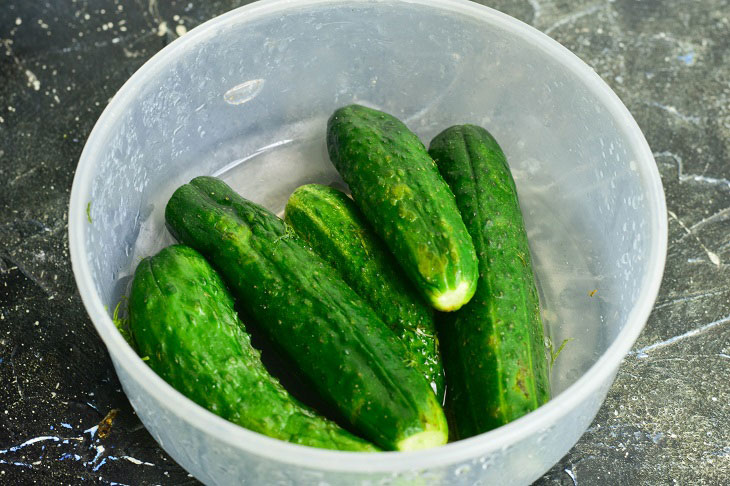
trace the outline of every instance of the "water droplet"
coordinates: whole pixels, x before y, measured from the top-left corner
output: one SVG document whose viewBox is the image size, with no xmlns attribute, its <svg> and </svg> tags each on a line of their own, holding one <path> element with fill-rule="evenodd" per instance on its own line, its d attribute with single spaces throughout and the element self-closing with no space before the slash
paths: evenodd
<svg viewBox="0 0 730 486">
<path fill-rule="evenodd" d="M 238 105 L 246 103 L 258 95 L 262 89 L 265 81 L 264 79 L 253 79 L 255 80 L 250 80 L 235 86 L 227 91 L 223 96 L 226 102 L 233 105 Z"/>
<path fill-rule="evenodd" d="M 462 465 L 457 468 L 454 472 L 455 475 L 459 476 L 467 473 L 471 470 L 471 466 L 469 465 Z"/>
</svg>

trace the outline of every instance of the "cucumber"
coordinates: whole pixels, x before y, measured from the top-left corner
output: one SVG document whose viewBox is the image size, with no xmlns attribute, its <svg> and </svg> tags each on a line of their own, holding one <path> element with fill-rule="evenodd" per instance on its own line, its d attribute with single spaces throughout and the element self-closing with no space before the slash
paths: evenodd
<svg viewBox="0 0 730 486">
<path fill-rule="evenodd" d="M 396 118 L 383 112 L 357 105 L 351 105 L 336 110 L 329 120 L 327 128 L 327 148 L 332 162 L 350 188 L 353 198 L 375 230 L 384 240 L 416 287 L 434 308 L 444 311 L 455 311 L 471 299 L 476 288 L 478 268 L 474 247 L 457 208 L 452 192 L 439 174 L 437 168 L 418 137 Z"/>
<path fill-rule="evenodd" d="M 220 180 L 210 177 L 198 177 L 175 191 L 166 207 L 165 216 L 171 230 L 178 240 L 197 249 L 219 270 L 241 305 L 258 324 L 262 333 L 298 368 L 313 388 L 352 430 L 384 449 L 411 450 L 436 446 L 446 442 L 448 433 L 443 411 L 426 380 L 405 362 L 406 347 L 374 312 L 341 278 L 336 271 L 314 253 L 277 217 L 264 208 L 243 198 Z"/>
<path fill-rule="evenodd" d="M 443 369 L 439 355 L 433 311 L 424 301 L 409 281 L 398 273 L 398 264 L 379 238 L 372 230 L 353 201 L 345 194 L 334 188 L 316 184 L 309 184 L 296 189 L 287 202 L 285 213 L 285 220 L 303 240 L 309 244 L 316 253 L 338 270 L 343 279 L 366 301 L 378 315 L 404 342 L 409 352 L 409 359 L 417 370 L 428 379 L 440 403 L 443 399 L 444 389 Z"/>
<path fill-rule="evenodd" d="M 233 300 L 219 276 L 198 252 L 187 246 L 174 245 L 164 249 L 155 256 L 143 259 L 136 269 L 129 304 L 129 323 L 134 342 L 141 356 L 148 357 L 147 364 L 173 387 L 200 405 L 223 418 L 261 434 L 299 444 L 323 448 L 356 451 L 377 451 L 373 445 L 351 434 L 333 422 L 320 416 L 293 398 L 263 366 L 259 353 L 251 344 L 250 337 L 235 311 Z"/>
<path fill-rule="evenodd" d="M 451 420 L 451 432 L 457 438 L 466 438 L 505 424 L 537 408 L 550 399 L 550 385 L 538 296 L 532 269 L 528 243 L 515 185 L 504 154 L 495 139 L 483 128 L 471 125 L 449 127 L 432 140 L 429 151 L 452 190 L 479 257 L 479 280 L 476 293 L 471 302 L 452 315 L 444 315 L 439 328 L 448 383 L 446 406 Z"/>
</svg>

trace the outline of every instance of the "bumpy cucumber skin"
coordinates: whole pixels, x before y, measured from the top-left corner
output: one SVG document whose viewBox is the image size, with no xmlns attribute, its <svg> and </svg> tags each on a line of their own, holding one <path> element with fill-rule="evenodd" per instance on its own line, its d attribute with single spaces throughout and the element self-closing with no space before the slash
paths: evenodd
<svg viewBox="0 0 730 486">
<path fill-rule="evenodd" d="M 173 387 L 200 405 L 226 419 L 256 432 L 298 444 L 322 448 L 355 451 L 377 451 L 372 444 L 354 436 L 331 421 L 320 416 L 293 398 L 262 365 L 259 352 L 251 346 L 250 338 L 235 311 L 233 301 L 220 277 L 198 252 L 184 245 L 172 245 L 154 256 L 143 259 L 136 270 L 129 303 L 130 329 L 140 355 L 148 357 L 147 364 Z"/>
<path fill-rule="evenodd" d="M 479 259 L 479 281 L 476 293 L 471 302 L 452 315 L 443 315 L 439 326 L 448 383 L 446 406 L 452 433 L 456 438 L 466 438 L 505 424 L 537 408 L 550 399 L 549 376 L 539 304 L 526 233 L 513 178 L 505 157 L 496 140 L 483 128 L 471 125 L 449 127 L 432 140 L 429 151 L 455 195 L 461 214 L 473 240 Z"/>
<path fill-rule="evenodd" d="M 327 404 L 339 413 L 354 431 L 385 449 L 398 450 L 404 440 L 418 434 L 436 434 L 430 445 L 446 442 L 447 426 L 443 411 L 428 383 L 419 372 L 404 363 L 405 346 L 371 309 L 341 278 L 336 271 L 314 253 L 277 217 L 265 209 L 243 198 L 220 180 L 210 177 L 199 177 L 177 189 L 167 204 L 166 219 L 171 230 L 180 241 L 196 248 L 220 271 L 243 307 L 247 309 L 266 335 L 298 368 Z"/>
<path fill-rule="evenodd" d="M 296 189 L 287 202 L 285 213 L 285 220 L 303 240 L 307 242 L 317 254 L 339 271 L 346 283 L 369 303 L 378 316 L 395 332 L 406 345 L 413 364 L 428 380 L 441 404 L 444 392 L 444 379 L 433 312 L 408 280 L 397 272 L 398 264 L 380 239 L 366 222 L 361 212 L 349 197 L 337 189 L 317 184 L 309 184 Z"/>
<path fill-rule="evenodd" d="M 475 291 L 478 274 L 477 260 L 473 244 L 459 213 L 451 191 L 440 175 L 436 166 L 418 137 L 396 118 L 383 112 L 357 105 L 349 105 L 335 111 L 327 123 L 327 145 L 330 159 L 351 190 L 353 198 L 375 230 L 381 236 L 415 285 L 431 305 L 442 311 L 456 310 L 470 300 Z M 458 301 L 445 304 L 438 298 L 462 288 L 463 296 Z"/>
</svg>

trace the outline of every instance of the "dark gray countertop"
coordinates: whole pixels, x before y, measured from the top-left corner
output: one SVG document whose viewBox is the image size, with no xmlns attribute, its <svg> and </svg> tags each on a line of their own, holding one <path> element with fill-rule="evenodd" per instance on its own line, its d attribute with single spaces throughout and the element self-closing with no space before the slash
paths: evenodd
<svg viewBox="0 0 730 486">
<path fill-rule="evenodd" d="M 229 1 L 85 0 L 59 2 L 4 1 L 0 11 L 0 390 L 0 484 L 76 484 L 85 480 L 105 484 L 192 484 L 197 483 L 159 448 L 135 416 L 121 389 L 104 348 L 82 306 L 70 269 L 67 239 L 67 207 L 72 177 L 84 142 L 101 111 L 122 83 L 155 52 L 199 23 L 246 2 Z M 730 484 L 730 183 L 730 3 L 726 0 L 685 1 L 633 0 L 598 1 L 498 0 L 484 3 L 536 26 L 576 53 L 610 84 L 636 118 L 653 150 L 666 191 L 669 223 L 669 250 L 665 275 L 655 309 L 632 352 L 627 356 L 599 414 L 579 443 L 536 484 Z M 102 425 L 110 411 L 114 416 L 110 427 Z"/>
</svg>

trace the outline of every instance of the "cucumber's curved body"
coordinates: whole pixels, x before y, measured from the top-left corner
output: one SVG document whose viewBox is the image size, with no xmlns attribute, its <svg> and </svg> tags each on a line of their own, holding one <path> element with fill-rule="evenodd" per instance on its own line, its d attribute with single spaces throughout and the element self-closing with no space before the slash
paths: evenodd
<svg viewBox="0 0 730 486">
<path fill-rule="evenodd" d="M 464 305 L 474 294 L 478 275 L 476 255 L 472 242 L 459 213 L 451 191 L 440 175 L 436 166 L 418 137 L 396 118 L 388 114 L 358 105 L 351 105 L 336 110 L 329 120 L 327 128 L 327 145 L 330 159 L 351 190 L 353 198 L 375 230 L 382 238 L 403 267 L 406 273 L 427 301 L 438 310 L 453 311 Z"/>
<path fill-rule="evenodd" d="M 136 269 L 129 302 L 130 331 L 140 355 L 147 358 L 147 364 L 173 387 L 197 403 L 223 418 L 259 433 L 298 444 L 324 448 L 355 451 L 377 451 L 373 445 L 354 436 L 331 421 L 320 416 L 293 398 L 262 365 L 259 352 L 251 346 L 250 338 L 234 309 L 233 300 L 219 276 L 198 252 L 184 245 L 172 245 L 154 256 L 143 259 Z"/>
<path fill-rule="evenodd" d="M 314 251 L 337 270 L 348 285 L 367 301 L 375 312 L 399 337 L 409 351 L 409 360 L 428 380 L 441 403 L 443 399 L 444 389 L 443 369 L 438 348 L 433 310 L 429 307 L 402 272 L 398 264 L 378 236 L 374 233 L 353 201 L 345 194 L 334 188 L 316 184 L 309 184 L 297 188 L 286 203 L 285 220 L 302 239 L 310 245 Z"/>
<path fill-rule="evenodd" d="M 327 404 L 358 433 L 384 449 L 409 450 L 440 445 L 446 441 L 447 429 L 442 409 L 426 380 L 403 360 L 406 350 L 398 338 L 342 279 L 334 269 L 315 254 L 277 217 L 267 210 L 243 198 L 220 180 L 210 177 L 199 177 L 177 189 L 167 204 L 165 217 L 174 235 L 181 241 L 197 249 L 221 272 L 243 308 L 251 314 L 267 337 L 294 363 Z"/>
<path fill-rule="evenodd" d="M 526 234 L 515 185 L 504 154 L 494 138 L 483 128 L 471 125 L 449 127 L 432 140 L 429 151 L 455 195 L 457 203 L 477 251 L 480 275 L 476 293 L 471 302 L 455 313 L 443 316 L 445 322 L 439 328 L 448 382 L 447 411 L 451 420 L 451 433 L 457 438 L 466 438 L 505 424 L 537 408 L 550 398 L 549 377 L 539 305 Z"/>
</svg>

